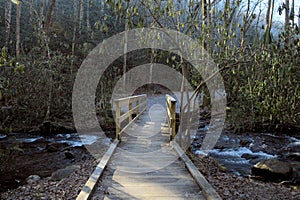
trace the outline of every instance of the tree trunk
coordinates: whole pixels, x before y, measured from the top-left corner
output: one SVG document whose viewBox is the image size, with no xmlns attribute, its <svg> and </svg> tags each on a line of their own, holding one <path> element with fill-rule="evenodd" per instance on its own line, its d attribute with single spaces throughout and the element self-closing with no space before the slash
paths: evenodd
<svg viewBox="0 0 300 200">
<path fill-rule="evenodd" d="M 266 27 L 264 35 L 264 39 L 263 43 L 264 45 L 267 44 L 271 43 L 271 33 L 272 23 L 274 7 L 274 0 L 269 0 L 268 3 L 268 5 L 266 17 Z"/>
<path fill-rule="evenodd" d="M 56 2 L 56 0 L 52 0 L 52 2 L 50 8 L 48 12 L 46 21 L 45 26 L 45 33 L 47 34 L 51 25 L 52 21 L 52 19 L 53 15 Z"/>
<path fill-rule="evenodd" d="M 273 21 L 274 7 L 274 1 L 276 0 L 272 0 L 272 5 L 270 6 L 272 6 L 270 18 L 269 26 L 270 32 L 271 30 Z"/>
<path fill-rule="evenodd" d="M 29 21 L 31 25 L 33 21 L 33 0 L 30 0 L 29 13 Z"/>
<path fill-rule="evenodd" d="M 289 28 L 290 24 L 289 26 L 290 15 L 289 17 L 290 11 L 289 0 L 285 0 L 285 35 L 286 33 L 285 42 L 285 43 L 286 48 L 289 44 L 289 36 L 287 35 L 289 35 L 288 31 L 289 33 Z"/>
<path fill-rule="evenodd" d="M 260 18 L 262 11 L 262 9 L 260 9 L 258 15 L 255 28 L 256 38 L 256 44 L 259 45 L 260 43 L 260 37 L 259 28 Z"/>
<path fill-rule="evenodd" d="M 12 5 L 11 0 L 6 0 L 5 13 L 5 28 L 6 26 L 5 35 L 5 46 L 8 47 L 9 42 L 10 38 L 10 34 L 11 20 L 11 13 Z"/>
<path fill-rule="evenodd" d="M 206 20 L 207 22 L 207 4 L 206 0 L 202 0 L 202 29 L 201 33 L 203 38 L 202 41 L 202 48 L 205 49 L 206 49 L 207 45 L 206 41 L 206 37 L 203 36 L 207 34 L 205 34 L 206 32 L 207 24 Z"/>
<path fill-rule="evenodd" d="M 127 34 L 128 28 L 128 19 L 129 21 L 128 16 L 129 18 L 127 10 L 124 11 L 126 12 L 125 19 L 125 31 L 124 50 L 124 54 L 123 58 L 124 56 L 123 65 L 123 87 L 125 92 L 126 86 L 126 79 L 127 63 L 127 42 L 128 38 Z M 128 10 L 129 6 L 129 1 L 127 1 L 126 9 L 127 8 Z"/>
<path fill-rule="evenodd" d="M 229 11 L 230 7 L 230 0 L 226 0 L 224 10 L 224 17 L 225 25 L 224 23 L 225 27 L 228 27 Z"/>
<path fill-rule="evenodd" d="M 295 8 L 294 0 L 292 2 L 290 17 L 290 20 L 292 20 L 292 27 L 294 27 L 295 22 L 294 21 L 295 15 L 295 11 L 294 6 Z"/>
<path fill-rule="evenodd" d="M 223 47 L 222 49 L 223 53 L 226 53 L 226 47 L 228 39 L 228 35 L 230 27 L 231 21 L 232 23 L 233 16 L 235 11 L 231 9 L 231 2 L 230 0 L 226 0 L 224 7 L 224 29 L 223 31 L 227 33 L 222 34 L 222 43 Z"/>
<path fill-rule="evenodd" d="M 40 18 L 39 23 L 39 29 L 42 30 L 43 30 L 44 26 L 43 28 L 43 20 L 42 20 L 44 17 L 44 0 L 42 0 L 40 4 L 40 8 L 39 17 Z"/>
<path fill-rule="evenodd" d="M 20 27 L 21 11 L 21 4 L 19 4 L 17 5 L 16 16 L 16 60 L 19 61 L 20 59 Z"/>
<path fill-rule="evenodd" d="M 51 54 L 49 46 L 49 41 L 48 32 L 51 24 L 52 18 L 54 11 L 56 0 L 52 0 L 51 2 L 50 9 L 49 9 L 45 23 L 44 24 L 43 18 L 44 20 L 44 14 L 45 4 L 49 3 L 48 2 L 48 1 L 43 0 L 41 1 L 39 17 L 40 18 L 39 23 L 39 28 L 41 39 L 41 44 L 45 47 L 43 50 L 42 55 L 48 59 L 48 70 L 49 74 L 47 75 L 49 78 L 47 85 L 48 84 L 49 91 L 48 92 L 48 99 L 46 100 L 47 108 L 44 120 L 45 121 L 49 120 L 52 108 L 53 85 L 53 74 L 51 60 Z"/>
<path fill-rule="evenodd" d="M 248 0 L 246 13 L 244 17 L 243 22 L 244 23 L 242 32 L 241 47 L 241 55 L 243 55 L 245 43 L 246 38 L 246 34 L 248 27 L 248 19 L 249 17 L 250 7 L 251 2 L 252 1 Z"/>
<path fill-rule="evenodd" d="M 211 0 L 208 0 L 207 5 L 207 30 L 208 28 L 207 33 L 207 52 L 210 53 L 211 49 L 211 21 L 212 23 L 211 14 L 211 9 L 212 3 L 211 5 Z"/>
<path fill-rule="evenodd" d="M 285 9 L 286 13 L 285 11 L 285 31 L 287 32 L 289 29 L 289 25 L 290 15 L 289 17 L 290 11 L 289 0 L 285 0 L 285 7 L 286 5 Z"/>
<path fill-rule="evenodd" d="M 73 18 L 73 29 L 72 46 L 72 54 L 71 69 L 70 68 L 71 74 L 73 74 L 73 68 L 74 62 L 75 50 L 76 34 L 77 30 L 78 16 L 78 7 L 77 0 L 73 0 L 73 11 L 74 9 Z"/>
<path fill-rule="evenodd" d="M 80 4 L 79 19 L 79 33 L 81 36 L 83 26 L 83 22 L 84 12 L 84 0 L 80 0 Z"/>
<path fill-rule="evenodd" d="M 299 6 L 298 17 L 298 26 L 300 29 L 300 8 Z"/>
<path fill-rule="evenodd" d="M 207 37 L 205 36 L 207 31 L 207 26 L 208 8 L 207 2 L 206 0 L 202 0 L 202 27 L 201 34 L 203 35 L 202 44 L 202 48 L 203 52 L 206 50 L 207 46 Z M 202 91 L 204 95 L 203 104 L 202 106 L 205 107 L 209 105 L 210 103 L 209 97 L 209 93 L 205 86 L 203 86 L 202 89 Z M 204 65 L 205 70 L 204 71 L 204 77 L 202 78 L 206 77 L 206 69 Z M 203 57 L 202 59 L 204 60 L 207 59 Z M 202 54 L 204 57 L 204 53 Z"/>
<path fill-rule="evenodd" d="M 87 0 L 87 4 L 86 15 L 86 24 L 88 37 L 90 37 L 91 28 L 90 23 L 90 0 Z"/>
</svg>

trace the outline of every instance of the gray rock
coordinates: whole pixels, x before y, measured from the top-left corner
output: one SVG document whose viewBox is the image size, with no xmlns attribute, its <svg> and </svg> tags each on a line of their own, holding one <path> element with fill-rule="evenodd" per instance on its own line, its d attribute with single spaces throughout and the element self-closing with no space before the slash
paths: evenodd
<svg viewBox="0 0 300 200">
<path fill-rule="evenodd" d="M 30 176 L 26 178 L 26 182 L 31 185 L 35 184 L 40 180 L 40 176 L 36 175 L 30 175 Z"/>
<path fill-rule="evenodd" d="M 245 139 L 241 139 L 243 140 L 239 140 L 241 141 L 239 142 L 242 147 L 248 146 L 251 142 L 252 141 Z"/>
<path fill-rule="evenodd" d="M 74 171 L 80 168 L 81 167 L 77 165 L 73 165 L 71 166 L 67 166 L 66 168 L 57 170 L 58 171 L 53 172 L 51 176 L 51 180 L 55 181 L 59 181 L 70 176 Z"/>
<path fill-rule="evenodd" d="M 293 173 L 292 177 L 291 182 L 298 185 L 300 184 L 300 162 L 298 161 L 292 161 L 291 164 L 293 169 Z"/>
<path fill-rule="evenodd" d="M 293 160 L 298 161 L 300 162 L 300 153 L 298 152 L 293 152 L 288 154 L 287 154 L 286 158 L 289 159 Z"/>
<path fill-rule="evenodd" d="M 48 121 L 44 121 L 42 125 L 40 125 L 39 129 L 41 134 L 44 135 L 48 136 L 49 135 L 61 133 L 73 133 L 75 131 L 74 127 L 69 126 L 56 122 Z"/>
<path fill-rule="evenodd" d="M 253 176 L 259 176 L 265 179 L 266 180 L 272 181 L 289 180 L 293 172 L 291 164 L 287 162 L 282 161 L 275 159 L 265 159 L 267 160 L 262 160 L 262 161 L 258 163 L 253 166 L 251 171 Z"/>
<path fill-rule="evenodd" d="M 69 150 L 65 150 L 67 151 L 64 151 L 65 158 L 68 159 L 74 159 L 75 157 L 75 155 L 71 152 Z"/>
<path fill-rule="evenodd" d="M 59 151 L 59 148 L 57 147 L 53 144 L 48 144 L 50 145 L 47 144 L 46 148 L 47 152 L 55 152 Z"/>
<path fill-rule="evenodd" d="M 290 143 L 287 147 L 287 151 L 288 150 L 291 152 L 300 152 L 300 142 L 292 142 L 294 143 Z"/>
</svg>

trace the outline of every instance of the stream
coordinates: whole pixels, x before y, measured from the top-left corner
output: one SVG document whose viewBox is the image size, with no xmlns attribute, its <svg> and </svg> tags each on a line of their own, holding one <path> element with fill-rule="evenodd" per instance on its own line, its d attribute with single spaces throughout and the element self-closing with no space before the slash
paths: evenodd
<svg viewBox="0 0 300 200">
<path fill-rule="evenodd" d="M 31 175 L 37 175 L 41 177 L 46 177 L 51 176 L 52 172 L 70 165 L 81 164 L 85 159 L 89 159 L 92 157 L 86 149 L 84 145 L 91 145 L 95 143 L 104 149 L 109 146 L 111 139 L 109 138 L 102 139 L 96 135 L 78 135 L 77 133 L 71 134 L 59 134 L 48 136 L 41 136 L 28 133 L 12 133 L 8 135 L 0 135 L 0 153 L 4 153 L 0 157 L 0 192 L 16 188 L 25 183 L 26 178 Z M 67 157 L 65 152 L 71 152 L 71 156 Z M 10 148 L 12 151 L 8 151 Z"/>
<path fill-rule="evenodd" d="M 80 163 L 85 158 L 91 156 L 84 146 L 96 143 L 104 147 L 109 145 L 112 139 L 108 138 L 103 139 L 96 135 L 78 135 L 77 133 L 69 134 L 59 134 L 48 136 L 42 136 L 24 133 L 14 133 L 7 135 L 0 135 L 0 151 L 9 147 L 18 146 L 21 148 L 12 154 L 14 163 L 8 164 L 8 168 L 1 169 L 0 178 L 0 192 L 8 189 L 12 189 L 24 184 L 24 180 L 30 175 L 37 174 L 42 177 L 50 176 L 52 172 L 56 170 L 72 164 Z M 251 175 L 251 169 L 253 165 L 265 159 L 273 158 L 284 159 L 290 159 L 300 161 L 300 135 L 295 134 L 291 135 L 283 134 L 277 135 L 269 133 L 246 133 L 238 135 L 228 131 L 224 130 L 214 148 L 206 154 L 213 157 L 226 167 L 226 171 L 241 176 L 247 176 Z M 197 133 L 192 137 L 192 150 L 197 156 L 205 153 L 200 150 L 202 142 L 206 135 L 209 127 L 199 128 Z M 66 149 L 74 154 L 74 159 L 67 159 L 63 153 Z M 6 162 L 4 159 L 0 162 Z"/>
<path fill-rule="evenodd" d="M 214 148 L 207 153 L 200 150 L 201 144 L 204 138 L 209 127 L 208 125 L 203 128 L 200 128 L 195 136 L 193 136 L 192 148 L 195 154 L 198 155 L 205 154 L 215 158 L 217 160 L 223 165 L 225 166 L 228 172 L 243 176 L 249 176 L 251 171 L 252 166 L 261 161 L 267 159 L 275 158 L 282 159 L 287 159 L 292 158 L 296 160 L 300 158 L 299 152 L 300 146 L 300 135 L 287 135 L 285 134 L 277 135 L 269 133 L 246 133 L 238 135 L 226 130 L 222 133 L 217 143 Z"/>
<path fill-rule="evenodd" d="M 39 141 L 39 142 L 52 143 L 65 143 L 73 147 L 80 147 L 86 145 L 90 145 L 96 142 L 100 137 L 95 135 L 85 135 L 83 134 L 79 136 L 77 133 L 69 134 L 58 134 L 51 136 L 45 137 L 47 136 L 38 136 L 33 134 L 21 133 L 12 133 L 8 135 L 10 136 L 0 135 L 0 144 L 2 144 L 5 142 L 7 142 L 32 143 Z M 106 140 L 108 141 L 104 141 L 104 143 L 108 145 L 110 143 L 111 139 Z"/>
</svg>

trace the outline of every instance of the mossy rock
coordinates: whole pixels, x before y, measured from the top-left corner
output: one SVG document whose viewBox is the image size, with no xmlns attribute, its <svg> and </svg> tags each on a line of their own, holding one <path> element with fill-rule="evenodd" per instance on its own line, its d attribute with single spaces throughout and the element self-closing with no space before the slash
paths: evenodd
<svg viewBox="0 0 300 200">
<path fill-rule="evenodd" d="M 288 180 L 290 179 L 293 172 L 293 170 L 291 164 L 287 162 L 278 160 L 276 159 L 267 159 L 255 164 L 252 168 L 252 173 L 253 175 L 261 177 L 266 180 L 271 181 L 277 181 Z"/>
</svg>

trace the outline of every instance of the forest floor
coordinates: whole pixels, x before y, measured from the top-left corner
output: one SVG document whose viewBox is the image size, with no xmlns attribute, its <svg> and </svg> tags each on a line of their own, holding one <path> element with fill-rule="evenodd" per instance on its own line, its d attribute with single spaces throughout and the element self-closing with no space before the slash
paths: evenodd
<svg viewBox="0 0 300 200">
<path fill-rule="evenodd" d="M 281 185 L 280 183 L 268 182 L 263 181 L 255 179 L 248 177 L 238 176 L 232 173 L 224 172 L 220 169 L 220 165 L 214 158 L 207 156 L 195 155 L 189 151 L 188 155 L 199 170 L 206 178 L 213 187 L 222 198 L 228 200 L 244 199 L 247 200 L 261 199 L 268 200 L 280 200 L 284 199 L 289 200 L 293 200 L 300 199 L 300 192 L 299 187 L 295 186 Z"/>
</svg>

